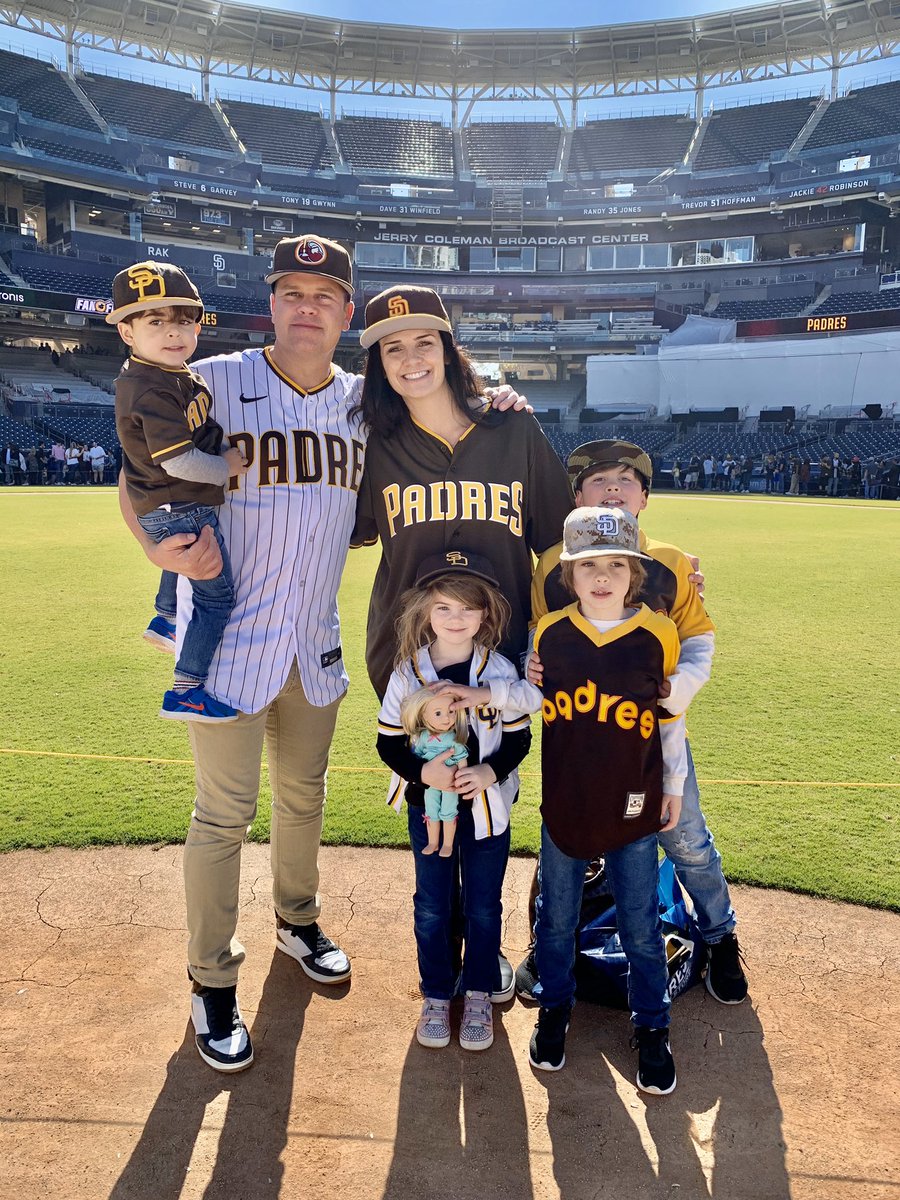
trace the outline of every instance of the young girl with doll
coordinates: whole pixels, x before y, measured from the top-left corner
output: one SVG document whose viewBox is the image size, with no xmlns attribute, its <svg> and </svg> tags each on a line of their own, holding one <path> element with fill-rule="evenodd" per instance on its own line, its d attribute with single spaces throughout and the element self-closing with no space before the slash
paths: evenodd
<svg viewBox="0 0 900 1200">
<path fill-rule="evenodd" d="M 465 762 L 453 762 L 459 752 L 447 747 L 428 762 L 417 754 L 403 720 L 404 701 L 440 681 L 475 687 L 494 679 L 514 683 L 519 677 L 513 665 L 495 650 L 509 618 L 509 606 L 501 594 L 489 561 L 459 549 L 426 558 L 419 567 L 415 586 L 404 594 L 398 626 L 398 652 L 379 716 L 377 752 L 393 772 L 387 801 L 399 811 L 404 798 L 415 867 L 414 924 L 423 1006 L 416 1033 L 420 1045 L 440 1048 L 450 1043 L 450 1001 L 459 990 L 465 999 L 459 1034 L 461 1048 L 475 1051 L 489 1048 L 493 1040 L 491 993 L 498 990 L 503 879 L 509 852 L 509 813 L 518 793 L 518 767 L 530 747 L 530 720 L 526 714 L 509 710 L 501 714 L 486 704 L 466 714 Z M 454 837 L 447 854 L 428 852 L 441 827 L 425 813 L 425 788 L 458 794 L 459 804 Z M 457 871 L 460 875 L 464 949 L 460 974 L 452 915 Z M 449 697 L 436 697 L 449 715 Z"/>
</svg>

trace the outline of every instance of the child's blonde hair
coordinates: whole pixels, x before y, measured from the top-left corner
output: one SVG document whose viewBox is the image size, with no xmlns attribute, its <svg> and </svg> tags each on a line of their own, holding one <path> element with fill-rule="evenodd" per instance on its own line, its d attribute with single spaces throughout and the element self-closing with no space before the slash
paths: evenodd
<svg viewBox="0 0 900 1200">
<path fill-rule="evenodd" d="M 631 579 L 630 587 L 624 601 L 625 607 L 635 607 L 639 602 L 640 594 L 646 582 L 647 574 L 642 562 L 637 557 L 627 556 Z M 574 585 L 574 569 L 576 560 L 561 560 L 560 563 L 562 584 L 571 595 L 576 596 Z"/>
<path fill-rule="evenodd" d="M 413 658 L 419 649 L 433 641 L 433 633 L 430 623 L 430 613 L 436 597 L 441 594 L 456 602 L 483 610 L 482 622 L 476 637 L 478 643 L 488 649 L 494 650 L 501 640 L 511 616 L 510 606 L 498 589 L 474 575 L 452 572 L 407 590 L 401 598 L 401 611 L 396 624 L 398 649 L 395 659 L 396 667 Z"/>
<path fill-rule="evenodd" d="M 400 706 L 401 723 L 406 733 L 411 737 L 428 727 L 425 721 L 425 710 L 429 703 L 439 698 L 430 687 L 422 687 L 406 696 Z M 465 709 L 458 709 L 455 715 L 454 739 L 462 745 L 466 745 L 468 734 L 468 718 Z M 448 705 L 452 702 L 449 694 L 444 699 Z"/>
</svg>

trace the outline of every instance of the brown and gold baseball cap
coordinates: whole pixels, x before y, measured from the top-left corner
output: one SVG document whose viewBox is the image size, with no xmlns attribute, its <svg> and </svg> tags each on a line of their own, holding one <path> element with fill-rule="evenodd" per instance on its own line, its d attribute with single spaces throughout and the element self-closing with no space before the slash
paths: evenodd
<svg viewBox="0 0 900 1200">
<path fill-rule="evenodd" d="M 365 314 L 365 327 L 360 336 L 361 346 L 366 349 L 389 334 L 408 329 L 436 329 L 452 334 L 452 327 L 446 310 L 438 294 L 430 288 L 412 285 L 397 285 L 383 291 L 367 303 Z"/>
<path fill-rule="evenodd" d="M 573 510 L 565 520 L 563 534 L 563 549 L 560 553 L 560 559 L 568 561 L 614 554 L 645 559 L 651 557 L 640 551 L 638 520 L 626 509 L 599 507 L 581 507 Z"/>
<path fill-rule="evenodd" d="M 352 299 L 354 293 L 351 258 L 347 250 L 337 242 L 313 235 L 303 235 L 299 237 L 281 239 L 275 247 L 271 272 L 265 276 L 266 283 L 273 284 L 284 275 L 295 273 L 308 273 L 322 276 L 338 283 Z"/>
<path fill-rule="evenodd" d="M 180 306 L 193 306 L 197 311 L 197 321 L 203 316 L 204 307 L 197 288 L 184 271 L 177 266 L 149 261 L 137 263 L 117 273 L 113 280 L 112 291 L 113 309 L 105 318 L 106 323 L 115 324 L 134 314 L 155 309 Z"/>
<path fill-rule="evenodd" d="M 567 468 L 574 487 L 576 491 L 590 471 L 603 466 L 618 465 L 630 467 L 640 475 L 648 492 L 651 486 L 653 470 L 652 463 L 647 453 L 640 447 L 632 443 L 616 440 L 599 440 L 582 444 L 570 453 L 567 460 Z"/>
<path fill-rule="evenodd" d="M 423 585 L 435 579 L 448 574 L 458 573 L 476 576 L 495 587 L 500 586 L 493 567 L 489 560 L 483 556 L 464 549 L 456 549 L 426 557 L 419 565 L 415 580 L 416 586 Z"/>
</svg>

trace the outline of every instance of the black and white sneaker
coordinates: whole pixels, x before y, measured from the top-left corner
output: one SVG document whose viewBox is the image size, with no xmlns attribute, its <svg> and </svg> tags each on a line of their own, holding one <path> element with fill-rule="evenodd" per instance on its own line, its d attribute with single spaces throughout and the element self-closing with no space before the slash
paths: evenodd
<svg viewBox="0 0 900 1200">
<path fill-rule="evenodd" d="M 571 1010 L 570 1005 L 561 1005 L 550 1008 L 541 1007 L 528 1052 L 530 1064 L 537 1069 L 549 1071 L 559 1071 L 565 1064 L 565 1040 L 569 1025 Z"/>
<path fill-rule="evenodd" d="M 192 979 L 191 1016 L 195 1032 L 195 1043 L 201 1058 L 212 1068 L 221 1072 L 237 1072 L 248 1068 L 253 1062 L 253 1048 L 236 999 L 236 986 L 218 988 L 206 987 Z"/>
<path fill-rule="evenodd" d="M 343 983 L 351 977 L 351 966 L 347 955 L 323 933 L 317 923 L 303 926 L 292 925 L 277 916 L 276 929 L 276 944 L 278 949 L 294 958 L 309 977 L 320 983 L 329 985 Z"/>
<path fill-rule="evenodd" d="M 742 966 L 743 958 L 736 935 L 732 932 L 727 934 L 717 943 L 707 945 L 707 967 L 705 981 L 707 991 L 720 1003 L 736 1005 L 742 1002 L 748 994 L 748 983 Z"/>
<path fill-rule="evenodd" d="M 498 989 L 491 994 L 491 1003 L 496 1004 L 503 1004 L 512 999 L 515 993 L 515 978 L 512 966 L 502 953 L 498 957 L 498 961 L 500 976 L 500 983 Z"/>
<path fill-rule="evenodd" d="M 676 1074 L 674 1060 L 669 1046 L 668 1029 L 652 1029 L 645 1027 L 636 1027 L 630 1045 L 638 1050 L 639 1062 L 636 1080 L 638 1088 L 645 1092 L 658 1095 L 667 1095 L 676 1088 Z"/>
<path fill-rule="evenodd" d="M 527 1002 L 533 1002 L 538 999 L 534 994 L 534 990 L 539 981 L 534 944 L 532 942 L 526 956 L 515 970 L 515 986 L 516 992 L 520 999 Z"/>
</svg>

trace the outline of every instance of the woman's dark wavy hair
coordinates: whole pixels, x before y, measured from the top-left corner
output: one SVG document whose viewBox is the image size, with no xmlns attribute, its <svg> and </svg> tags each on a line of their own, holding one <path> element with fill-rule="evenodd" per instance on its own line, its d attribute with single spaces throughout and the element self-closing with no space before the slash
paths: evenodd
<svg viewBox="0 0 900 1200">
<path fill-rule="evenodd" d="M 387 438 L 409 417 L 403 398 L 388 383 L 381 360 L 380 343 L 375 343 L 367 352 L 363 388 L 360 402 L 352 411 L 351 415 L 362 414 L 363 421 L 369 431 Z M 439 334 L 444 348 L 445 370 L 454 405 L 460 416 L 471 422 L 477 422 L 481 415 L 479 410 L 471 408 L 471 402 L 483 396 L 483 384 L 466 352 L 455 342 L 449 333 L 440 329 Z"/>
</svg>

